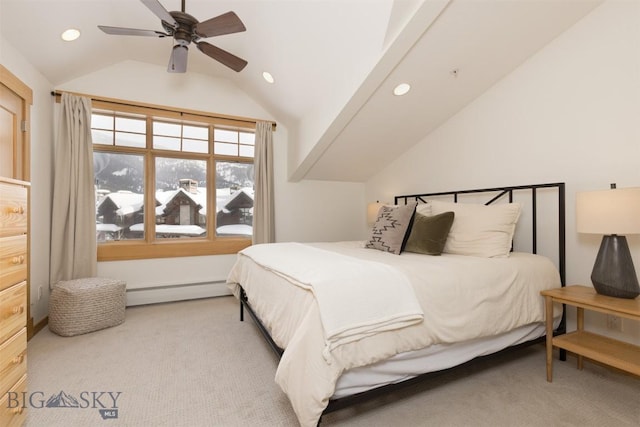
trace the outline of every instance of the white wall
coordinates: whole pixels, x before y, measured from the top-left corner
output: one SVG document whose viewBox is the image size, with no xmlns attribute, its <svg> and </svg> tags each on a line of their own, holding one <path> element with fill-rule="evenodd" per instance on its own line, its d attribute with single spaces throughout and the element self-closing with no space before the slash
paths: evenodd
<svg viewBox="0 0 640 427">
<path fill-rule="evenodd" d="M 366 185 L 366 200 L 391 200 L 395 194 L 562 181 L 567 183 L 567 284 L 590 284 L 590 275 L 601 237 L 577 234 L 575 228 L 575 192 L 583 190 L 605 189 L 614 181 L 619 187 L 640 186 L 640 24 L 640 3 L 629 1 L 608 1 L 563 34 L 373 178 Z M 640 326 L 626 319 L 624 333 L 606 332 L 636 342 L 640 342 Z M 640 267 L 640 236 L 628 236 L 637 271 Z M 604 315 L 590 315 L 586 323 L 592 328 L 605 328 Z"/>
<path fill-rule="evenodd" d="M 126 61 L 60 85 L 56 89 L 120 99 L 277 121 L 242 90 L 227 80 L 213 78 L 195 73 L 179 74 L 168 74 L 164 67 L 132 61 Z M 288 128 L 279 121 L 274 135 L 276 211 L 276 240 L 281 241 L 323 241 L 358 238 L 360 224 L 364 221 L 362 213 L 364 185 L 322 182 L 287 183 L 287 147 L 289 143 Z M 156 301 L 142 298 L 140 289 L 145 289 L 186 284 L 196 284 L 190 290 L 177 287 L 161 291 L 154 291 L 160 300 L 189 298 L 200 295 L 199 291 L 204 289 L 207 295 L 215 295 L 226 292 L 226 287 L 222 284 L 235 259 L 235 255 L 188 257 L 134 261 L 99 262 L 98 275 L 119 278 L 127 281 L 129 304 L 135 304 Z"/>
<path fill-rule="evenodd" d="M 363 221 L 364 185 L 327 182 L 287 183 L 287 154 L 289 139 L 287 127 L 254 101 L 244 91 L 228 81 L 191 73 L 180 75 L 166 73 L 166 68 L 133 61 L 127 61 L 62 84 L 54 88 L 106 97 L 277 121 L 279 126 L 274 134 L 276 209 L 276 237 L 278 241 L 325 241 L 357 238 Z M 50 221 L 53 167 L 54 127 L 54 104 L 50 93 L 53 87 L 24 57 L 5 40 L 0 38 L 0 63 L 34 90 L 31 131 L 32 207 L 31 226 L 31 295 L 32 313 L 36 323 L 48 315 Z M 235 255 L 187 257 L 133 261 L 101 262 L 98 266 L 98 275 L 120 278 L 128 282 L 128 301 L 134 304 L 164 300 L 182 299 L 227 292 L 222 284 L 235 259 Z M 144 290 L 165 287 L 169 288 L 155 291 L 154 297 L 142 296 Z M 42 298 L 38 299 L 38 288 L 42 288 Z M 179 287 L 184 284 L 195 284 L 189 288 Z"/>
<path fill-rule="evenodd" d="M 31 313 L 35 323 L 46 317 L 48 310 L 49 253 L 51 194 L 50 184 L 52 173 L 53 140 L 52 129 L 52 102 L 50 94 L 51 85 L 20 53 L 7 43 L 4 38 L 0 37 L 0 63 L 33 90 L 33 104 L 31 108 L 31 121 L 30 125 L 31 141 L 31 194 L 30 257 Z M 38 288 L 42 288 L 42 298 L 38 299 Z"/>
</svg>

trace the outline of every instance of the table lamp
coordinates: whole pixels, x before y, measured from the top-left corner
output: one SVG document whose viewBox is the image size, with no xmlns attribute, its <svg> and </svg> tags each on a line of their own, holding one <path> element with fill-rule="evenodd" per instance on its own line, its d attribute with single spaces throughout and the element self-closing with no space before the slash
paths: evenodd
<svg viewBox="0 0 640 427">
<path fill-rule="evenodd" d="M 640 295 L 640 288 L 625 234 L 640 234 L 640 187 L 616 189 L 616 184 L 611 184 L 611 190 L 578 192 L 576 198 L 576 229 L 580 233 L 602 234 L 603 238 L 597 255 L 591 276 L 592 283 L 597 293 L 613 297 L 633 299 Z"/>
<path fill-rule="evenodd" d="M 383 204 L 378 201 L 377 201 L 373 203 L 369 203 L 367 206 L 367 223 L 369 227 L 373 226 L 377 219 L 380 208 Z"/>
</svg>

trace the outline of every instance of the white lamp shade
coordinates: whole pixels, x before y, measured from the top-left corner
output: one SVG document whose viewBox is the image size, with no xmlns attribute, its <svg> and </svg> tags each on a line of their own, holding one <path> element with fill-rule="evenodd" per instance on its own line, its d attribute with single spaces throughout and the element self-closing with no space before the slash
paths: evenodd
<svg viewBox="0 0 640 427">
<path fill-rule="evenodd" d="M 576 227 L 578 232 L 606 235 L 616 235 L 640 234 L 640 187 L 583 192 L 578 192 L 576 196 Z"/>
<path fill-rule="evenodd" d="M 380 208 L 383 204 L 379 202 L 374 202 L 376 203 L 369 203 L 367 206 L 367 223 L 369 226 L 373 226 L 377 219 Z"/>
</svg>

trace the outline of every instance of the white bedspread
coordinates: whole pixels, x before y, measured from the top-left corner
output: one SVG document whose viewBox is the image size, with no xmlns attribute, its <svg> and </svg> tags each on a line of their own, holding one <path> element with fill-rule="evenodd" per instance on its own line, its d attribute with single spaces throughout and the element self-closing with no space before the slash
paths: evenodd
<svg viewBox="0 0 640 427">
<path fill-rule="evenodd" d="M 292 283 L 312 292 L 316 300 L 326 339 L 325 357 L 330 361 L 329 352 L 337 347 L 382 332 L 401 328 L 423 321 L 423 314 L 412 287 L 405 275 L 389 265 L 378 262 L 364 260 L 299 243 L 277 243 L 251 246 L 240 252 L 240 256 L 246 256 L 262 267 L 284 277 Z M 366 304 L 352 304 L 364 295 L 368 296 Z"/>
<path fill-rule="evenodd" d="M 283 276 L 274 274 L 245 256 L 239 256 L 228 278 L 229 286 L 237 297 L 242 284 L 250 303 L 279 346 L 285 349 L 276 372 L 276 381 L 288 397 L 301 425 L 314 426 L 334 393 L 337 380 L 346 370 L 375 363 L 400 353 L 424 348 L 434 344 L 460 342 L 502 333 L 524 325 L 544 321 L 544 300 L 539 294 L 541 290 L 560 286 L 559 274 L 552 262 L 546 258 L 530 254 L 514 253 L 508 258 L 483 258 L 454 255 L 433 256 L 405 253 L 399 256 L 364 248 L 362 242 L 312 244 L 315 247 L 366 260 L 386 264 L 400 271 L 410 281 L 425 318 L 422 322 L 391 331 L 385 331 L 337 347 L 330 353 L 331 359 L 327 360 L 322 353 L 326 346 L 323 324 L 316 299 L 311 291 L 295 284 Z M 354 307 L 368 304 L 369 296 L 366 291 L 349 301 Z M 290 261 L 283 259 L 285 265 Z"/>
</svg>

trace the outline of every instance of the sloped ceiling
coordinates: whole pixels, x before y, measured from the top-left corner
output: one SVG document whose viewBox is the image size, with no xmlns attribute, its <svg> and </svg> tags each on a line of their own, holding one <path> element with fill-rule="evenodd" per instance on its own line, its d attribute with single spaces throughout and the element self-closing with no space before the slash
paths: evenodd
<svg viewBox="0 0 640 427">
<path fill-rule="evenodd" d="M 325 0 L 186 0 L 185 11 L 200 21 L 234 10 L 248 30 L 244 32 L 210 38 L 204 40 L 249 61 L 247 66 L 241 73 L 236 73 L 201 53 L 195 46 L 190 46 L 187 73 L 198 73 L 230 80 L 270 111 L 280 121 L 293 125 L 334 93 L 350 91 L 359 84 L 381 54 L 393 0 L 341 1 Z M 161 38 L 106 35 L 96 27 L 104 25 L 164 31 L 159 20 L 140 0 L 0 0 L 0 34 L 48 79 L 55 86 L 123 61 L 133 60 L 166 67 L 173 43 L 172 38 Z M 78 28 L 83 35 L 73 43 L 62 41 L 59 36 L 66 28 Z M 181 10 L 181 0 L 158 0 L 168 11 Z M 275 84 L 270 85 L 263 80 L 262 72 L 266 70 L 276 78 Z"/>
<path fill-rule="evenodd" d="M 188 73 L 200 73 L 230 80 L 261 104 L 289 128 L 297 130 L 289 144 L 309 147 L 291 167 L 290 175 L 293 180 L 306 179 L 366 181 L 386 164 L 413 145 L 599 4 L 600 0 L 397 0 L 238 0 L 234 1 L 186 0 L 186 11 L 201 21 L 234 10 L 248 28 L 246 32 L 212 38 L 206 40 L 245 59 L 250 63 L 241 73 L 235 73 L 207 57 L 192 46 L 189 53 Z M 97 29 L 98 24 L 157 30 L 162 30 L 157 18 L 140 1 L 86 0 L 0 0 L 0 34 L 55 86 L 122 61 L 133 60 L 166 67 L 173 40 L 142 37 L 107 36 Z M 82 37 L 74 43 L 63 42 L 58 35 L 69 26 L 81 29 Z M 409 82 L 413 89 L 405 97 L 395 97 L 390 93 L 398 82 Z M 167 10 L 181 10 L 180 0 L 160 0 Z M 308 122 L 324 130 L 309 138 L 303 131 Z M 276 83 L 268 86 L 260 75 L 265 69 L 276 77 Z"/>
<path fill-rule="evenodd" d="M 403 34 L 416 34 L 416 38 L 401 38 L 392 44 L 352 99 L 362 99 L 357 104 L 343 110 L 293 174 L 294 179 L 299 178 L 363 182 L 427 135 L 593 9 L 600 1 L 454 1 L 440 2 L 440 12 L 435 17 L 434 2 L 425 2 L 403 30 Z M 412 90 L 401 98 L 392 94 L 394 87 L 401 82 L 409 83 Z M 404 54 L 400 61 L 394 60 L 392 66 L 384 61 L 388 57 Z"/>
</svg>

